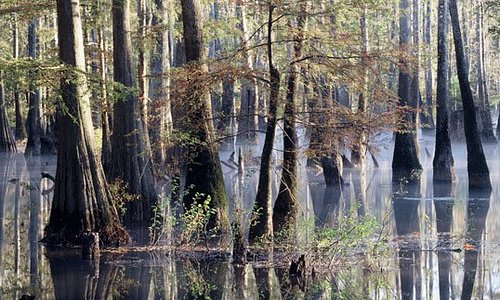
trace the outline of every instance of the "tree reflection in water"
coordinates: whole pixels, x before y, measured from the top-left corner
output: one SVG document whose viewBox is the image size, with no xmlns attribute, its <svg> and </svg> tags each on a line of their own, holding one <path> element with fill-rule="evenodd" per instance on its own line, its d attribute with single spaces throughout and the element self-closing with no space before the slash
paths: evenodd
<svg viewBox="0 0 500 300">
<path fill-rule="evenodd" d="M 474 284 L 478 266 L 478 258 L 483 247 L 482 238 L 483 233 L 485 233 L 486 221 L 490 205 L 491 190 L 469 189 L 469 196 L 467 204 L 466 243 L 464 258 L 464 275 L 461 299 L 472 299 Z"/>
</svg>

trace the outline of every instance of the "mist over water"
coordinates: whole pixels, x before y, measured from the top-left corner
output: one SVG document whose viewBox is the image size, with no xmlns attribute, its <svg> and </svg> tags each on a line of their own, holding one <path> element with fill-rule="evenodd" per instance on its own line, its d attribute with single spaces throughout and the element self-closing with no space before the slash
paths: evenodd
<svg viewBox="0 0 500 300">
<path fill-rule="evenodd" d="M 24 294 L 34 294 L 40 299 L 197 299 L 207 296 L 212 299 L 329 299 L 342 296 L 351 299 L 477 299 L 498 299 L 500 295 L 500 196 L 500 149 L 498 145 L 483 145 L 488 161 L 493 188 L 491 192 L 468 190 L 465 144 L 453 144 L 453 150 L 457 180 L 453 185 L 432 184 L 432 156 L 434 152 L 434 137 L 425 133 L 419 134 L 420 156 L 424 169 L 420 184 L 408 185 L 391 183 L 392 133 L 383 133 L 372 137 L 372 144 L 376 149 L 380 167 L 375 169 L 370 157 L 364 172 L 344 169 L 345 187 L 341 190 L 325 186 L 321 169 L 306 169 L 306 158 L 302 151 L 299 169 L 299 194 L 302 211 L 301 222 L 313 222 L 315 227 L 334 226 L 344 217 L 354 210 L 358 217 L 373 216 L 381 223 L 385 221 L 389 237 L 389 255 L 374 260 L 376 268 L 368 272 L 362 265 L 333 268 L 307 289 L 291 285 L 286 276 L 287 270 L 269 267 L 261 263 L 234 268 L 227 259 L 213 256 L 196 259 L 158 251 L 143 251 L 123 253 L 104 253 L 97 264 L 81 262 L 79 251 L 48 250 L 37 241 L 41 238 L 50 208 L 52 182 L 41 177 L 41 171 L 55 175 L 55 157 L 45 157 L 27 161 L 23 154 L 0 155 L 0 299 L 18 299 Z M 258 183 L 258 163 L 262 145 L 251 147 L 241 145 L 245 158 L 245 173 L 239 175 L 232 168 L 224 167 L 231 212 L 237 210 L 247 218 L 252 207 Z M 273 199 L 276 195 L 280 176 L 281 144 L 277 143 L 274 158 Z M 302 150 L 307 148 L 305 130 L 299 130 Z M 227 161 L 232 151 L 223 151 L 220 159 Z M 299 239 L 307 244 L 308 234 Z M 278 131 L 277 141 L 282 140 Z"/>
</svg>

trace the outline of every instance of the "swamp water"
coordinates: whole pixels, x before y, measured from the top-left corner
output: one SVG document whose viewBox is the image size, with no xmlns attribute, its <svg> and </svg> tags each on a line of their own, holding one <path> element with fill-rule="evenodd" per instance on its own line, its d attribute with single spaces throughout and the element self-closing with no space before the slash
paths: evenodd
<svg viewBox="0 0 500 300">
<path fill-rule="evenodd" d="M 493 188 L 491 192 L 468 191 L 467 184 L 465 145 L 454 145 L 454 152 L 457 180 L 453 186 L 432 185 L 432 159 L 427 153 L 433 154 L 434 139 L 424 136 L 420 141 L 421 158 L 424 169 L 420 185 L 391 184 L 391 158 L 392 152 L 390 136 L 378 140 L 380 168 L 375 168 L 369 163 L 364 174 L 344 169 L 344 179 L 348 183 L 341 192 L 325 186 L 321 176 L 300 166 L 300 200 L 306 221 L 316 227 L 334 226 L 341 219 L 352 213 L 357 217 L 372 216 L 383 226 L 385 235 L 381 242 L 388 246 L 387 254 L 369 259 L 369 267 L 358 255 L 346 266 L 332 266 L 305 285 L 292 285 L 287 275 L 288 270 L 260 262 L 252 263 L 244 267 L 233 267 L 227 258 L 213 256 L 188 256 L 170 251 L 147 251 L 141 250 L 116 253 L 104 252 L 96 265 L 81 261 L 79 251 L 49 250 L 37 242 L 42 236 L 50 207 L 52 181 L 42 179 L 41 172 L 55 174 L 55 157 L 44 157 L 27 161 L 22 154 L 0 156 L 0 299 L 18 299 L 25 294 L 35 295 L 37 299 L 379 299 L 500 299 L 500 145 L 485 145 Z M 233 211 L 237 202 L 241 211 L 250 211 L 255 194 L 258 172 L 247 163 L 246 175 L 238 177 L 234 171 L 225 166 L 226 184 Z M 223 159 L 227 159 L 230 153 L 222 153 Z M 307 230 L 303 240 L 307 242 Z"/>
</svg>

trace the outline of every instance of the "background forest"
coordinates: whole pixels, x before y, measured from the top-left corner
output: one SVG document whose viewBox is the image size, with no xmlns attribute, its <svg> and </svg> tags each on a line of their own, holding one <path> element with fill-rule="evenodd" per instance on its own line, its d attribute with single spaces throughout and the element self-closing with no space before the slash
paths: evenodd
<svg viewBox="0 0 500 300">
<path fill-rule="evenodd" d="M 391 159 L 393 190 L 395 185 L 412 193 L 412 184 L 420 184 L 423 167 L 421 153 L 433 160 L 433 181 L 448 184 L 456 180 L 451 143 L 466 143 L 468 188 L 492 191 L 492 184 L 483 145 L 498 144 L 500 116 L 500 4 L 492 0 L 403 0 L 395 1 L 361 0 L 276 1 L 206 0 L 57 0 L 0 0 L 0 151 L 7 153 L 24 152 L 27 163 L 40 156 L 57 155 L 57 172 L 41 174 L 54 182 L 54 194 L 43 240 L 50 245 L 81 245 L 89 242 L 105 245 L 124 245 L 133 240 L 139 244 L 196 244 L 203 239 L 207 244 L 232 245 L 233 260 L 245 264 L 247 242 L 261 250 L 271 248 L 272 242 L 296 242 L 304 211 L 301 205 L 301 165 L 322 178 L 327 187 L 335 187 L 337 192 L 350 184 L 342 169 L 355 169 L 362 178 L 367 167 L 378 168 L 384 152 L 375 141 L 388 136 L 395 145 Z M 242 202 L 241 189 L 255 172 L 258 181 L 250 207 Z M 423 135 L 435 135 L 434 154 L 418 139 Z M 364 227 L 358 223 L 358 236 L 365 237 Z M 368 228 L 371 220 L 357 210 Z M 143 228 L 149 233 L 137 234 L 135 227 Z"/>
</svg>

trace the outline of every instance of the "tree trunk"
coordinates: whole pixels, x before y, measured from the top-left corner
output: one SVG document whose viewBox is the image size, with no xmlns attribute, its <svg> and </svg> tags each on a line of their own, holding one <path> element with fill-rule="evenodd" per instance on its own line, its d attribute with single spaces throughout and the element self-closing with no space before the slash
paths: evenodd
<svg viewBox="0 0 500 300">
<path fill-rule="evenodd" d="M 470 68 L 471 62 L 470 63 L 471 50 L 471 46 L 470 48 L 469 44 L 468 31 L 469 33 L 468 25 L 466 21 L 464 21 L 463 24 L 463 41 L 464 55 L 465 69 L 468 77 L 470 74 Z M 464 20 L 468 20 L 467 5 L 462 5 L 462 11 L 461 9 L 462 19 Z M 471 19 L 469 26 L 470 27 L 472 27 L 472 21 Z"/>
<path fill-rule="evenodd" d="M 477 126 L 475 106 L 467 74 L 464 56 L 464 52 L 461 35 L 460 24 L 456 0 L 450 0 L 449 5 L 455 48 L 457 68 L 457 72 L 460 88 L 464 114 L 464 126 L 467 148 L 467 168 L 470 188 L 491 188 L 489 172 L 482 146 Z"/>
<path fill-rule="evenodd" d="M 432 65 L 432 60 L 430 56 L 426 56 L 425 63 L 425 103 L 422 108 L 421 119 L 422 123 L 425 127 L 430 129 L 434 129 L 433 108 L 433 88 Z M 423 40 L 424 38 L 425 48 L 428 54 L 432 50 L 431 43 L 431 0 L 426 0 L 426 11 L 424 19 L 424 24 L 425 26 Z"/>
<path fill-rule="evenodd" d="M 360 23 L 362 47 L 362 54 L 361 62 L 363 70 L 362 77 L 362 85 L 358 100 L 357 113 L 365 120 L 368 104 L 367 106 L 368 82 L 368 41 L 367 18 L 367 8 L 365 4 L 360 19 Z M 354 144 L 351 155 L 351 161 L 355 166 L 363 167 L 366 160 L 367 144 L 368 142 L 366 128 L 363 127 L 358 129 L 359 133 L 357 140 Z"/>
<path fill-rule="evenodd" d="M 170 97 L 170 61 L 169 38 L 168 23 L 170 18 L 168 8 L 169 1 L 165 0 L 155 0 L 155 12 L 153 15 L 152 24 L 157 29 L 154 41 L 154 49 L 151 55 L 151 70 L 152 76 L 150 83 L 149 96 L 151 100 L 151 107 L 150 109 L 152 118 L 150 134 L 154 160 L 162 168 L 164 168 L 173 128 Z"/>
<path fill-rule="evenodd" d="M 28 137 L 25 152 L 26 156 L 41 155 L 41 140 L 40 142 L 41 134 L 41 92 L 35 81 L 36 79 L 36 71 L 30 71 L 29 96 L 29 105 L 27 121 L 27 125 Z M 28 30 L 28 54 L 31 59 L 37 59 L 37 32 L 38 22 L 35 18 L 29 25 Z"/>
<path fill-rule="evenodd" d="M 122 88 L 114 104 L 113 133 L 111 137 L 112 153 L 112 165 L 110 175 L 111 180 L 121 179 L 127 184 L 129 193 L 136 195 L 140 198 L 127 203 L 127 210 L 125 216 L 125 221 L 136 222 L 150 222 L 152 218 L 153 208 L 157 201 L 157 196 L 153 174 L 153 169 L 150 157 L 150 150 L 145 139 L 147 134 L 145 130 L 141 115 L 141 101 L 133 91 L 136 85 L 134 73 L 132 66 L 132 45 L 130 32 L 130 19 L 129 0 L 113 0 L 113 19 L 114 81 L 120 84 Z"/>
<path fill-rule="evenodd" d="M 241 102 L 240 111 L 238 119 L 238 133 L 236 141 L 237 144 L 248 144 L 253 145 L 258 143 L 258 131 L 257 104 L 257 87 L 255 79 L 250 76 L 241 78 Z M 246 48 L 249 41 L 249 32 L 247 26 L 245 3 L 241 3 L 238 1 L 236 7 L 236 11 L 239 22 L 239 27 L 241 36 L 240 41 L 241 47 Z M 250 74 L 253 67 L 252 58 L 247 50 L 243 50 L 243 66 Z"/>
<path fill-rule="evenodd" d="M 420 0 L 412 0 L 412 30 L 411 28 L 412 41 L 411 50 L 414 61 L 411 65 L 410 69 L 411 69 L 410 97 L 410 106 L 416 108 L 416 112 L 412 115 L 415 127 L 418 131 L 419 126 L 418 125 L 420 121 L 420 114 L 419 112 L 421 100 L 420 85 L 420 81 L 419 77 L 420 73 L 420 37 L 419 16 Z"/>
<path fill-rule="evenodd" d="M 422 168 L 420 164 L 417 149 L 415 115 L 413 112 L 406 112 L 403 116 L 403 120 L 409 128 L 398 128 L 396 135 L 393 158 L 392 165 L 393 175 L 393 181 L 398 181 L 404 178 L 407 180 L 415 180 Z M 409 65 L 405 57 L 400 57 L 400 63 L 398 93 L 399 100 L 398 104 L 401 108 L 409 105 L 413 108 L 417 108 L 411 104 L 415 102 L 410 99 L 411 93 L 410 94 L 411 77 L 409 73 Z M 400 28 L 399 37 L 399 44 L 401 49 L 406 49 L 410 46 L 409 33 L 410 29 L 409 22 L 409 0 L 400 0 L 400 15 L 399 24 Z"/>
<path fill-rule="evenodd" d="M 101 114 L 102 138 L 101 157 L 101 161 L 103 168 L 106 174 L 110 170 L 111 166 L 111 145 L 110 136 L 111 132 L 110 123 L 110 117 L 109 113 L 111 108 L 108 102 L 107 88 L 106 63 L 106 47 L 103 29 L 101 26 L 98 30 L 98 39 L 100 52 L 99 59 L 100 94 Z"/>
<path fill-rule="evenodd" d="M 6 233 L 5 230 L 6 201 L 8 200 L 8 182 L 10 178 L 12 170 L 11 169 L 11 165 L 14 155 L 9 153 L 7 154 L 0 154 L 0 158 L 2 161 L 0 172 L 0 228 L 0 266 L 3 271 L 7 268 L 4 264 L 4 244 L 6 239 L 5 236 Z M 3 279 L 4 279 L 3 273 L 5 272 L 0 272 L 0 282 L 4 283 Z"/>
<path fill-rule="evenodd" d="M 486 85 L 485 68 L 483 53 L 484 44 L 482 38 L 482 15 L 481 4 L 477 3 L 476 6 L 476 62 L 477 86 L 479 100 L 481 127 L 482 128 L 480 133 L 482 141 L 486 143 L 497 143 L 497 140 L 494 134 L 492 121 L 490 109 L 489 100 L 487 97 Z"/>
<path fill-rule="evenodd" d="M 95 155 L 94 144 L 94 135 L 91 118 L 89 95 L 85 75 L 85 61 L 80 14 L 80 5 L 78 0 L 57 0 L 59 52 L 60 60 L 69 67 L 65 70 L 61 79 L 61 89 L 62 99 L 67 111 L 59 117 L 59 138 L 60 144 L 58 153 L 55 189 L 49 222 L 45 230 L 47 242 L 57 244 L 61 243 L 78 244 L 84 231 L 99 232 L 100 237 L 104 244 L 117 243 L 128 241 L 128 233 L 120 226 L 118 214 L 111 197 L 102 168 Z"/>
<path fill-rule="evenodd" d="M 273 215 L 273 229 L 275 233 L 289 228 L 294 229 L 299 203 L 297 197 L 297 175 L 298 170 L 297 163 L 298 139 L 295 124 L 296 105 L 295 105 L 298 88 L 298 81 L 300 77 L 299 68 L 293 61 L 289 69 L 284 117 L 283 138 L 283 167 L 281 181 L 277 198 L 274 206 Z M 293 46 L 293 56 L 295 61 L 302 57 L 302 46 L 307 23 L 307 1 L 301 4 L 301 10 L 297 19 L 297 24 L 295 29 L 291 23 L 289 28 L 293 28 L 293 39 L 295 43 Z"/>
<path fill-rule="evenodd" d="M 338 151 L 338 145 L 332 145 L 332 150 L 328 154 L 321 157 L 321 165 L 322 167 L 326 185 L 332 187 L 340 188 L 341 190 L 344 184 L 344 181 L 342 177 L 343 169 L 343 164 L 342 159 Z"/>
<path fill-rule="evenodd" d="M 0 152 L 17 152 L 16 143 L 11 130 L 8 123 L 7 112 L 7 106 L 5 102 L 5 98 L 3 82 L 3 71 L 0 71 Z"/>
<path fill-rule="evenodd" d="M 274 4 L 269 4 L 269 14 L 267 22 L 268 29 L 267 46 L 270 81 L 270 94 L 268 115 L 265 139 L 261 159 L 258 188 L 255 203 L 253 209 L 253 218 L 255 221 L 251 223 L 249 233 L 249 243 L 256 243 L 259 239 L 268 240 L 272 240 L 273 235 L 272 214 L 272 193 L 271 189 L 272 177 L 272 167 L 271 163 L 277 119 L 277 114 L 280 85 L 280 73 L 273 63 L 272 38 L 273 12 L 275 8 Z"/>
<path fill-rule="evenodd" d="M 23 115 L 19 90 L 19 86 L 16 85 L 14 93 L 15 115 L 16 124 L 15 135 L 16 140 L 22 140 L 26 138 L 26 132 Z M 16 18 L 13 25 L 13 59 L 15 60 L 19 59 L 19 40 L 18 23 Z"/>
<path fill-rule="evenodd" d="M 497 143 L 498 141 L 494 134 L 493 124 L 492 121 L 490 100 L 488 88 L 488 78 L 487 74 L 486 69 L 488 65 L 486 62 L 485 51 L 484 30 L 480 31 L 481 50 L 482 78 L 482 82 L 484 94 L 485 118 L 487 119 L 488 131 L 487 136 L 488 134 L 489 138 L 493 143 Z M 483 30 L 484 27 L 484 14 L 483 7 L 481 4 L 480 9 L 480 23 Z"/>
<path fill-rule="evenodd" d="M 138 90 L 139 94 L 138 97 L 140 104 L 140 108 L 143 127 L 145 134 L 143 138 L 146 144 L 147 148 L 150 148 L 150 144 L 148 132 L 149 123 L 148 110 L 148 93 L 147 76 L 146 78 L 147 73 L 148 59 L 146 51 L 146 38 L 148 33 L 147 29 L 149 25 L 147 4 L 145 0 L 137 0 L 138 29 L 139 31 L 138 60 Z"/>
<path fill-rule="evenodd" d="M 440 0 L 438 11 L 438 58 L 437 81 L 437 108 L 436 131 L 436 137 L 435 152 L 433 162 L 433 181 L 445 181 L 449 182 L 453 181 L 455 177 L 454 170 L 454 163 L 451 145 L 450 134 L 448 101 L 448 42 L 448 29 L 449 25 L 448 18 L 448 0 Z"/>
<path fill-rule="evenodd" d="M 216 211 L 210 217 L 208 229 L 218 229 L 224 232 L 229 230 L 228 202 L 216 143 L 212 121 L 210 100 L 209 95 L 203 86 L 203 82 L 195 82 L 190 94 L 190 98 L 187 100 L 189 125 L 193 140 L 202 141 L 189 146 L 189 159 L 187 163 L 186 184 L 187 195 L 184 196 L 184 206 L 189 209 L 192 205 L 201 203 L 210 196 L 210 207 Z M 199 0 L 182 0 L 183 35 L 185 44 L 186 63 L 191 65 L 193 72 L 202 73 L 208 73 L 207 65 L 203 63 L 205 59 L 204 46 L 202 35 L 202 26 L 201 8 Z M 202 195 L 202 199 L 196 195 Z"/>
<path fill-rule="evenodd" d="M 235 87 L 234 80 L 230 78 L 224 79 L 222 84 L 223 88 L 222 99 L 222 108 L 221 106 L 222 113 L 220 118 L 219 127 L 219 132 L 224 136 L 226 136 L 221 143 L 221 148 L 230 151 L 234 150 L 234 139 L 233 135 L 235 131 L 234 117 L 235 113 L 234 98 L 235 100 Z"/>
</svg>

